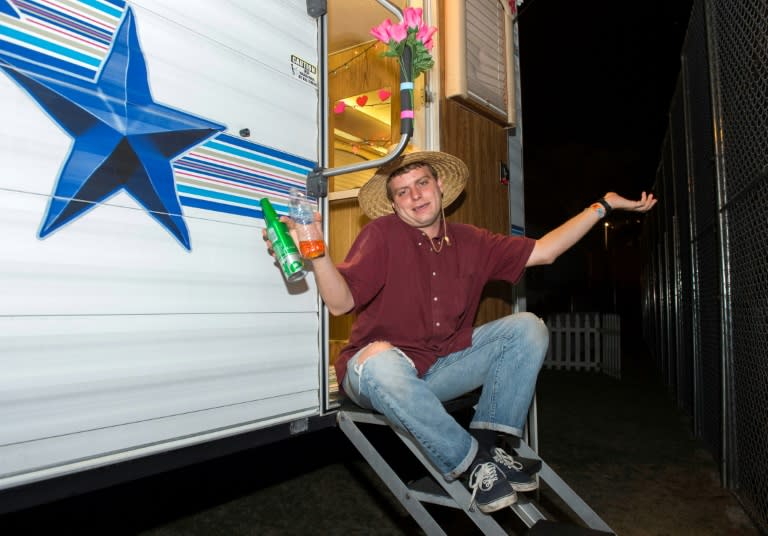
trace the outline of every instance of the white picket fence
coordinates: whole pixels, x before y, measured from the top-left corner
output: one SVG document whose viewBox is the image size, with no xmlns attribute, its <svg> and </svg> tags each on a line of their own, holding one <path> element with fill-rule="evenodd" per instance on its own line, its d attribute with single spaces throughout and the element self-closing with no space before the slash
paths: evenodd
<svg viewBox="0 0 768 536">
<path fill-rule="evenodd" d="M 559 313 L 547 318 L 546 323 L 550 332 L 550 344 L 544 364 L 545 368 L 556 369 L 594 371 L 600 371 L 618 379 L 621 377 L 620 328 L 620 318 L 618 314 L 594 313 Z"/>
</svg>

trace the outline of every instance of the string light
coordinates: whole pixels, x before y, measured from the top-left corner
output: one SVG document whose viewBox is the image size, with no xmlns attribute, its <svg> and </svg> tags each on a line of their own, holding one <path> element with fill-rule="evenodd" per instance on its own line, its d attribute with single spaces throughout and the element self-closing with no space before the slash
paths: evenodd
<svg viewBox="0 0 768 536">
<path fill-rule="evenodd" d="M 348 69 L 350 64 L 364 57 L 370 49 L 374 48 L 379 42 L 375 41 L 368 46 L 359 53 L 329 72 L 329 76 L 334 76 L 343 69 Z"/>
<path fill-rule="evenodd" d="M 345 103 L 343 110 L 336 111 L 336 113 L 341 113 L 348 108 L 364 108 L 362 107 L 368 108 L 380 106 L 390 106 L 390 102 L 380 102 L 378 103 L 374 103 L 361 105 L 357 104 L 351 105 Z M 342 100 L 338 102 L 343 102 Z"/>
<path fill-rule="evenodd" d="M 385 153 L 387 149 L 392 143 L 391 138 L 375 138 L 372 139 L 338 140 L 342 143 L 347 146 L 350 151 L 354 154 L 357 154 L 361 148 L 367 147 L 376 152 L 381 154 Z"/>
<path fill-rule="evenodd" d="M 369 97 L 367 94 L 362 94 L 355 97 L 351 97 L 337 101 L 333 107 L 333 112 L 338 115 L 344 113 L 347 107 L 351 107 L 357 109 L 361 109 L 365 107 L 390 106 L 389 99 L 391 95 L 390 91 L 385 88 L 381 88 L 376 93 L 380 102 L 372 102 L 368 105 Z M 346 102 L 353 98 L 354 98 L 354 104 Z"/>
<path fill-rule="evenodd" d="M 375 138 L 371 139 L 356 139 L 353 141 L 343 141 L 351 146 L 367 146 L 376 148 L 380 148 L 389 146 L 392 142 L 391 138 Z"/>
</svg>

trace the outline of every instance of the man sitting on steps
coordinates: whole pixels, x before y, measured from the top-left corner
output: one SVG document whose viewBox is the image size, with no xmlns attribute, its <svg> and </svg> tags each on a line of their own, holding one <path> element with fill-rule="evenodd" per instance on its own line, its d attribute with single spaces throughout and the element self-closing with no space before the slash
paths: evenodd
<svg viewBox="0 0 768 536">
<path fill-rule="evenodd" d="M 551 263 L 573 245 L 613 208 L 646 213 L 657 202 L 651 194 L 633 202 L 612 192 L 538 240 L 496 234 L 470 225 L 446 222 L 444 211 L 463 191 L 469 174 L 466 165 L 453 155 L 437 152 L 408 153 L 381 169 L 359 192 L 359 205 L 372 221 L 363 228 L 343 262 L 337 266 L 326 256 L 311 260 L 320 295 L 332 315 L 357 313 L 348 345 L 341 351 L 335 365 L 341 388 L 356 404 L 382 413 L 391 423 L 410 434 L 427 457 L 448 481 L 467 476 L 473 499 L 482 512 L 492 512 L 516 502 L 516 492 L 536 489 L 536 480 L 504 450 L 496 447 L 497 434 L 521 436 L 548 343 L 548 331 L 542 320 L 529 313 L 514 314 L 475 328 L 473 324 L 484 285 L 491 280 L 519 281 L 526 267 Z M 442 403 L 481 387 L 481 394 L 467 432 L 446 410 Z M 316 214 L 316 225 L 320 227 L 320 215 Z M 283 217 L 290 229 L 294 224 Z"/>
</svg>

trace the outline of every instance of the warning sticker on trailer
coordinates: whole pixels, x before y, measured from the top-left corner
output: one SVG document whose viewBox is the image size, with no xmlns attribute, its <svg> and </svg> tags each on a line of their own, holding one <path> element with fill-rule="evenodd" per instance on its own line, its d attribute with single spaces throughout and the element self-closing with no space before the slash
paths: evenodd
<svg viewBox="0 0 768 536">
<path fill-rule="evenodd" d="M 291 67 L 293 76 L 298 79 L 315 87 L 318 85 L 317 72 L 317 67 L 295 55 L 291 55 Z"/>
</svg>

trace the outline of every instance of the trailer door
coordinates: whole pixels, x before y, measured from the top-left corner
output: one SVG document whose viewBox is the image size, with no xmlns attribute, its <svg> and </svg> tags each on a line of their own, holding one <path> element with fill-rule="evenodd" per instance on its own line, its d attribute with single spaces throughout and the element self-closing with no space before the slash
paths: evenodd
<svg viewBox="0 0 768 536">
<path fill-rule="evenodd" d="M 56 2 L 0 0 L 0 271 L 0 489 L 319 414 L 320 359 L 317 294 L 312 277 L 288 286 L 264 248 L 259 200 L 267 195 L 278 210 L 285 210 L 288 187 L 300 184 L 318 160 L 317 22 L 306 14 L 305 0 L 202 2 L 179 0 L 99 0 Z"/>
</svg>

